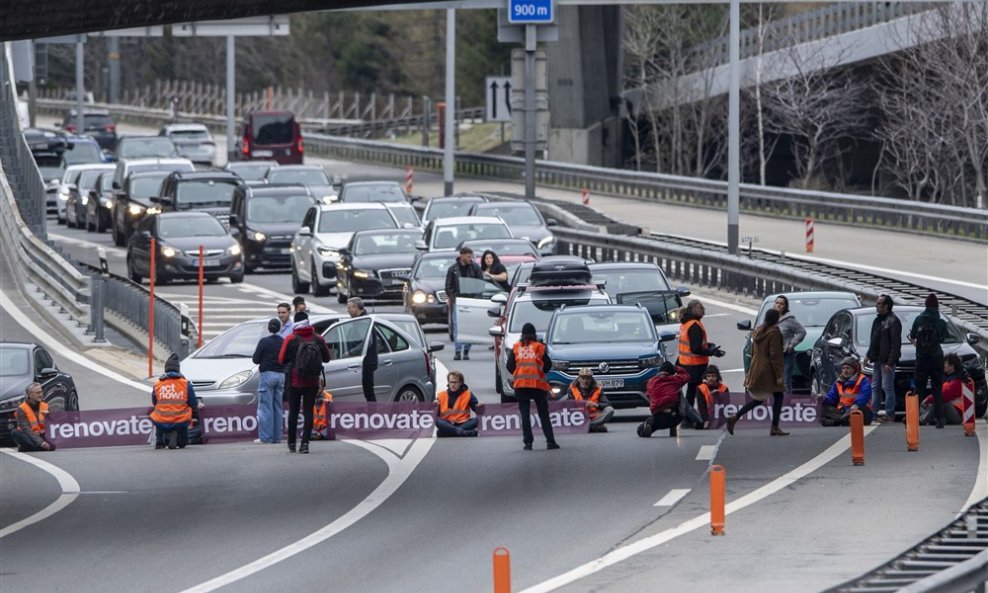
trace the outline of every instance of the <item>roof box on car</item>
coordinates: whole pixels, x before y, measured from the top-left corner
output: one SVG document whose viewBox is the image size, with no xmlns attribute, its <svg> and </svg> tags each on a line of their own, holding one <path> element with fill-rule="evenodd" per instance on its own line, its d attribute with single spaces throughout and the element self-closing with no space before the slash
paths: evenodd
<svg viewBox="0 0 988 593">
<path fill-rule="evenodd" d="M 584 259 L 576 256 L 553 256 L 542 259 L 534 264 L 529 280 L 530 286 L 551 286 L 584 285 L 592 284 L 592 275 Z"/>
</svg>

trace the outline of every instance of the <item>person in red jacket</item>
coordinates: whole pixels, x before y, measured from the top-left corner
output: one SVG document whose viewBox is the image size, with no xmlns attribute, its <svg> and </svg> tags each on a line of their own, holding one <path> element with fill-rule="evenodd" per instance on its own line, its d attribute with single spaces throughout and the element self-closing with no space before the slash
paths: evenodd
<svg viewBox="0 0 988 593">
<path fill-rule="evenodd" d="M 654 430 L 668 428 L 670 437 L 678 436 L 678 426 L 684 418 L 681 412 L 681 390 L 690 380 L 690 373 L 685 369 L 674 365 L 666 360 L 661 366 L 658 374 L 649 381 L 646 388 L 646 392 L 650 402 L 649 406 L 652 416 L 639 425 L 637 431 L 640 436 L 649 438 Z"/>
<path fill-rule="evenodd" d="M 297 452 L 301 454 L 309 453 L 309 442 L 313 421 L 313 410 L 322 372 L 321 366 L 316 369 L 304 368 L 303 360 L 309 358 L 302 353 L 309 349 L 307 345 L 314 343 L 318 349 L 322 363 L 330 362 L 330 350 L 321 335 L 317 335 L 309 323 L 307 313 L 298 313 L 295 317 L 294 333 L 284 340 L 279 356 L 279 361 L 289 372 L 292 389 L 288 394 L 289 410 L 287 440 L 289 452 L 295 452 L 298 429 L 298 416 L 301 409 L 303 417 L 302 441 Z"/>
<path fill-rule="evenodd" d="M 950 353 L 945 356 L 944 363 L 944 380 L 942 388 L 942 394 L 946 424 L 951 425 L 962 425 L 963 411 L 963 391 L 968 388 L 973 394 L 975 387 L 973 381 L 967 372 L 959 355 L 955 353 Z M 928 395 L 921 404 L 920 417 L 920 424 L 936 424 L 934 413 L 934 399 L 933 395 Z"/>
</svg>

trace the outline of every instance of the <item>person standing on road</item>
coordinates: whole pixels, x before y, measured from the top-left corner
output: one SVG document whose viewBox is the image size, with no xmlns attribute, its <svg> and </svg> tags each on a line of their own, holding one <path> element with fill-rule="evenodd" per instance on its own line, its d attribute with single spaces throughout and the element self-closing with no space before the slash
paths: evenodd
<svg viewBox="0 0 988 593">
<path fill-rule="evenodd" d="M 792 394 L 792 376 L 795 365 L 796 356 L 795 347 L 805 339 L 806 333 L 805 329 L 790 311 L 788 298 L 782 294 L 775 299 L 774 308 L 781 314 L 778 325 L 783 337 L 783 355 L 784 389 L 785 393 Z"/>
<path fill-rule="evenodd" d="M 167 445 L 168 449 L 183 448 L 189 443 L 188 432 L 189 426 L 197 420 L 199 407 L 194 387 L 181 373 L 179 359 L 175 354 L 171 354 L 164 364 L 164 372 L 153 388 L 151 397 L 153 408 L 149 416 L 156 428 L 156 440 L 155 449 L 162 449 Z"/>
<path fill-rule="evenodd" d="M 277 305 L 277 317 L 280 323 L 280 326 L 278 334 L 283 339 L 287 338 L 292 332 L 294 323 L 292 319 L 292 306 L 284 302 Z"/>
<path fill-rule="evenodd" d="M 493 250 L 485 250 L 481 258 L 481 268 L 484 279 L 495 283 L 501 288 L 506 291 L 510 291 L 510 286 L 508 283 L 508 274 L 507 269 Z"/>
<path fill-rule="evenodd" d="M 783 401 L 784 378 L 783 373 L 783 341 L 782 334 L 778 327 L 779 313 L 775 308 L 767 310 L 764 322 L 752 333 L 752 357 L 748 373 L 745 380 L 745 385 L 752 399 L 744 404 L 737 413 L 727 418 L 727 430 L 732 436 L 736 424 L 747 412 L 763 403 L 771 395 L 773 399 L 772 410 L 772 425 L 770 431 L 770 436 L 788 436 L 788 432 L 782 430 L 779 425 Z"/>
<path fill-rule="evenodd" d="M 538 341 L 534 325 L 526 322 L 522 328 L 521 337 L 509 354 L 507 362 L 507 370 L 512 373 L 516 400 L 518 401 L 523 433 L 523 450 L 532 450 L 534 439 L 532 430 L 530 413 L 532 399 L 535 403 L 543 433 L 547 442 L 547 449 L 560 449 L 555 441 L 548 408 L 548 394 L 550 387 L 544 376 L 551 369 L 552 363 L 547 353 L 545 345 Z"/>
<path fill-rule="evenodd" d="M 660 366 L 659 373 L 649 381 L 645 389 L 649 400 L 649 408 L 652 415 L 640 424 L 637 428 L 637 433 L 639 437 L 649 438 L 655 430 L 668 428 L 670 437 L 678 437 L 678 427 L 685 417 L 682 413 L 683 405 L 682 387 L 690 381 L 690 376 L 688 371 L 682 367 L 678 367 L 667 360 Z"/>
<path fill-rule="evenodd" d="M 821 411 L 821 421 L 824 426 L 850 425 L 850 413 L 856 409 L 862 412 L 865 425 L 870 425 L 873 418 L 873 411 L 871 407 L 872 388 L 870 380 L 860 370 L 860 366 L 857 359 L 849 356 L 842 361 L 839 376 L 825 397 Z"/>
<path fill-rule="evenodd" d="M 57 448 L 47 440 L 45 423 L 48 413 L 48 405 L 44 400 L 41 383 L 31 382 L 25 390 L 26 400 L 18 406 L 15 412 L 16 425 L 11 431 L 10 435 L 20 452 L 53 451 Z"/>
<path fill-rule="evenodd" d="M 314 402 L 319 386 L 319 379 L 323 372 L 322 364 L 330 361 L 330 351 L 322 336 L 317 334 L 309 323 L 307 315 L 300 313 L 295 316 L 295 329 L 293 334 L 283 342 L 279 355 L 279 363 L 290 369 L 292 389 L 289 394 L 289 411 L 287 441 L 289 452 L 296 452 L 296 440 L 298 432 L 298 416 L 301 409 L 303 416 L 302 441 L 297 452 L 301 454 L 309 454 L 309 440 L 312 430 Z"/>
<path fill-rule="evenodd" d="M 269 335 L 259 340 L 252 357 L 252 361 L 259 366 L 259 381 L 257 410 L 258 438 L 254 443 L 279 443 L 281 439 L 285 375 L 283 366 L 279 361 L 279 355 L 284 341 L 280 334 L 282 324 L 279 319 L 270 319 L 267 325 Z"/>
<path fill-rule="evenodd" d="M 577 378 L 569 385 L 568 394 L 573 400 L 585 402 L 590 423 L 589 432 L 607 432 L 606 424 L 614 415 L 615 411 L 600 386 L 596 381 L 590 368 L 584 366 L 578 373 Z"/>
<path fill-rule="evenodd" d="M 684 369 L 691 376 L 686 391 L 686 397 L 688 404 L 692 407 L 697 406 L 696 391 L 703 379 L 710 356 L 722 357 L 726 353 L 715 344 L 708 343 L 705 329 L 701 321 L 705 313 L 705 308 L 699 300 L 692 300 L 685 308 L 681 316 L 681 325 L 679 337 L 678 356 L 678 366 Z M 699 401 L 699 413 L 701 417 L 709 417 L 705 401 Z M 702 429 L 702 425 L 696 427 L 695 423 L 689 422 L 686 426 Z"/>
<path fill-rule="evenodd" d="M 372 334 L 371 343 L 368 347 L 367 352 L 362 361 L 362 383 L 363 393 L 366 401 L 375 403 L 376 399 L 374 384 L 374 374 L 379 364 L 376 334 Z M 351 318 L 365 316 L 369 315 L 364 305 L 363 300 L 359 297 L 350 297 L 347 302 L 347 311 Z"/>
<path fill-rule="evenodd" d="M 437 429 L 437 437 L 473 437 L 478 436 L 478 422 L 476 417 L 471 417 L 471 413 L 476 414 L 478 405 L 478 400 L 471 392 L 465 381 L 463 373 L 456 370 L 450 370 L 447 376 L 448 388 L 437 395 L 436 400 L 438 408 L 436 421 Z"/>
<path fill-rule="evenodd" d="M 902 329 L 901 321 L 893 312 L 893 301 L 887 294 L 881 294 L 876 301 L 876 317 L 872 323 L 869 346 L 864 361 L 873 363 L 873 385 L 871 409 L 878 414 L 877 422 L 894 422 L 896 407 L 895 384 L 895 368 L 901 355 Z M 885 402 L 883 410 L 882 403 L 883 393 Z"/>
<path fill-rule="evenodd" d="M 455 301 L 459 294 L 460 278 L 468 278 L 483 279 L 483 273 L 480 266 L 473 261 L 473 250 L 468 247 L 461 247 L 458 258 L 449 268 L 446 275 L 445 284 L 449 314 L 450 335 L 455 347 L 454 360 L 469 360 L 470 343 L 463 343 L 458 340 L 457 319 Z"/>
<path fill-rule="evenodd" d="M 946 421 L 943 401 L 942 386 L 944 378 L 944 355 L 941 345 L 948 337 L 947 323 L 940 316 L 938 299 L 935 293 L 930 293 L 925 300 L 925 310 L 917 316 L 908 335 L 910 342 L 916 346 L 916 362 L 914 378 L 915 389 L 922 401 L 932 389 L 936 427 L 942 429 Z"/>
</svg>

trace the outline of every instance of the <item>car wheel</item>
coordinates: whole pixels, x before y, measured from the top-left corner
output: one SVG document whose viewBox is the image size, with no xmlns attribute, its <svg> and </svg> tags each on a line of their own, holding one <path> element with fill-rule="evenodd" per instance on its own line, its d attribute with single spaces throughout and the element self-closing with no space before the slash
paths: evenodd
<svg viewBox="0 0 988 593">
<path fill-rule="evenodd" d="M 401 388 L 395 397 L 394 402 L 424 402 L 424 397 L 421 391 L 416 386 L 408 385 Z"/>
<path fill-rule="evenodd" d="M 306 294 L 309 290 L 309 283 L 305 283 L 300 280 L 294 263 L 293 261 L 292 267 L 291 280 L 292 286 L 292 290 L 294 294 Z"/>
<path fill-rule="evenodd" d="M 119 232 L 115 224 L 114 223 L 112 230 L 113 240 L 115 245 L 119 247 L 124 247 L 126 243 L 126 239 L 123 233 Z"/>
<path fill-rule="evenodd" d="M 74 389 L 70 394 L 66 404 L 66 411 L 79 411 L 79 401 L 77 392 Z"/>
<path fill-rule="evenodd" d="M 810 393 L 815 397 L 823 397 L 822 388 L 819 379 L 815 370 L 811 369 L 810 374 Z"/>
<path fill-rule="evenodd" d="M 65 411 L 69 408 L 66 407 L 66 398 L 63 396 L 57 396 L 47 400 L 48 408 L 49 412 L 56 412 Z"/>
<path fill-rule="evenodd" d="M 127 258 L 127 266 L 128 276 L 134 283 L 141 284 L 143 279 L 141 275 L 136 272 L 133 265 L 132 261 L 130 257 Z"/>
<path fill-rule="evenodd" d="M 312 293 L 317 297 L 323 297 L 328 296 L 330 292 L 330 288 L 321 286 L 318 281 L 318 277 L 315 262 L 312 262 L 311 267 Z"/>
<path fill-rule="evenodd" d="M 244 272 L 242 272 L 238 274 L 234 274 L 230 276 L 230 281 L 235 284 L 242 283 L 244 280 Z"/>
</svg>

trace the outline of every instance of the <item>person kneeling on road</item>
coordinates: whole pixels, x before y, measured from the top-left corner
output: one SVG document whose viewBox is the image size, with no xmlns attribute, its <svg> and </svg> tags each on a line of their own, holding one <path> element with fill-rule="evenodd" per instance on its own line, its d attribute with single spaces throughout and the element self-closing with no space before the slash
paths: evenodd
<svg viewBox="0 0 988 593">
<path fill-rule="evenodd" d="M 464 382 L 464 376 L 461 371 L 453 370 L 448 373 L 447 378 L 448 385 L 447 389 L 439 393 L 436 398 L 438 409 L 436 424 L 438 437 L 472 437 L 478 435 L 477 427 L 478 423 L 476 417 L 471 417 L 471 412 L 477 413 L 478 401 Z"/>
<path fill-rule="evenodd" d="M 28 385 L 25 391 L 26 400 L 18 406 L 15 412 L 16 425 L 10 433 L 13 440 L 20 452 L 53 451 L 57 448 L 47 440 L 45 423 L 48 412 L 48 405 L 44 401 L 43 390 L 39 383 L 35 382 Z"/>
<path fill-rule="evenodd" d="M 615 412 L 609 401 L 594 377 L 589 367 L 582 367 L 579 372 L 577 379 L 571 383 L 568 393 L 573 400 L 580 401 L 585 401 L 590 423 L 589 432 L 607 432 L 606 424 L 613 416 Z"/>
<path fill-rule="evenodd" d="M 650 411 L 652 415 L 640 424 L 637 429 L 638 436 L 649 438 L 654 430 L 669 428 L 669 437 L 678 437 L 678 427 L 684 418 L 683 409 L 684 399 L 680 391 L 690 380 L 690 374 L 685 368 L 674 366 L 671 362 L 665 361 L 660 368 L 658 375 L 649 380 L 646 388 L 646 392 L 650 402 Z"/>
<path fill-rule="evenodd" d="M 860 366 L 858 360 L 853 357 L 845 357 L 841 364 L 840 374 L 832 387 L 825 397 L 821 411 L 821 421 L 824 426 L 848 426 L 850 422 L 850 415 L 853 410 L 860 410 L 864 417 L 864 424 L 871 424 L 873 417 L 873 412 L 870 406 L 872 393 L 870 380 L 860 372 Z"/>
<path fill-rule="evenodd" d="M 193 385 L 181 374 L 179 358 L 173 353 L 166 361 L 164 367 L 165 373 L 159 378 L 152 391 L 151 397 L 153 408 L 149 415 L 155 425 L 156 431 L 155 449 L 162 449 L 167 445 L 168 449 L 183 448 L 189 443 L 189 425 L 198 421 L 198 402 Z"/>
<path fill-rule="evenodd" d="M 962 425 L 963 411 L 963 390 L 968 390 L 973 393 L 975 389 L 974 382 L 966 370 L 960 357 L 955 353 L 950 353 L 945 356 L 944 363 L 944 380 L 942 390 L 945 424 L 950 425 Z M 928 395 L 922 402 L 920 406 L 920 424 L 937 425 L 935 413 L 934 396 Z"/>
</svg>

